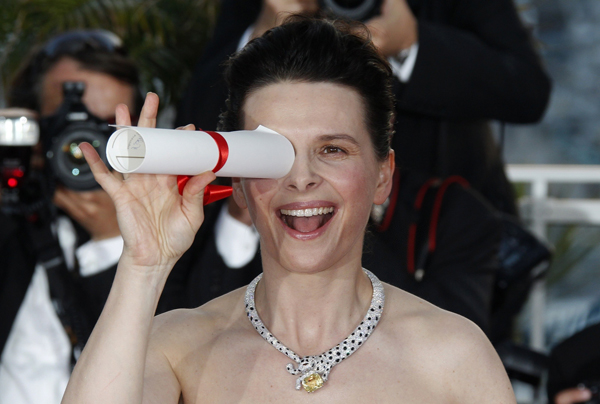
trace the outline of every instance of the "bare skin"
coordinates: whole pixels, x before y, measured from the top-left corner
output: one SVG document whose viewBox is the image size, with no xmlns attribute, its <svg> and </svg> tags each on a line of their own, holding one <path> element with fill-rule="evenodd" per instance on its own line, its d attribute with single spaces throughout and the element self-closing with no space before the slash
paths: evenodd
<svg viewBox="0 0 600 404">
<path fill-rule="evenodd" d="M 371 34 L 373 43 L 385 57 L 396 56 L 401 50 L 409 48 L 418 41 L 418 23 L 416 19 L 405 0 L 384 0 L 381 11 L 381 15 L 377 16 L 366 22 L 367 27 Z"/>
<path fill-rule="evenodd" d="M 281 24 L 288 16 L 298 13 L 313 13 L 317 11 L 318 7 L 317 0 L 263 0 L 261 11 L 254 25 L 254 29 L 251 35 L 251 39 L 261 36 L 265 32 L 270 29 Z"/>
<path fill-rule="evenodd" d="M 189 246 L 203 219 L 201 206 L 203 187 L 215 178 L 212 172 L 193 177 L 179 197 L 174 177 L 155 175 L 129 175 L 123 182 L 113 177 L 88 145 L 81 146 L 97 178 L 114 200 L 126 246 L 104 311 L 76 367 L 64 397 L 63 403 L 177 403 L 181 396 L 185 403 L 349 402 L 406 403 L 515 403 L 514 395 L 499 358 L 481 331 L 470 321 L 440 309 L 390 285 L 385 285 L 386 303 L 383 316 L 373 335 L 352 357 L 335 367 L 323 389 L 311 394 L 294 390 L 295 378 L 284 369 L 291 360 L 264 341 L 247 320 L 244 308 L 244 289 L 237 290 L 192 310 L 177 310 L 152 318 L 164 282 L 176 260 Z M 383 203 L 389 194 L 394 166 L 393 152 L 383 161 L 377 160 L 364 121 L 362 100 L 354 90 L 330 83 L 285 83 L 270 84 L 251 93 L 244 104 L 244 128 L 253 130 L 258 122 L 283 134 L 293 143 L 297 155 L 289 175 L 277 180 L 243 179 L 234 180 L 234 196 L 241 207 L 246 207 L 261 237 L 264 276 L 256 290 L 256 309 L 272 334 L 301 356 L 319 354 L 340 342 L 354 329 L 367 311 L 373 290 L 360 265 L 364 229 L 372 203 Z M 298 209 L 315 206 L 334 206 L 334 211 L 328 221 L 317 225 L 282 217 L 281 209 Z M 139 124 L 153 127 L 158 99 L 149 94 Z M 117 116 L 121 124 L 127 124 L 126 108 L 120 105 Z"/>
<path fill-rule="evenodd" d="M 410 48 L 418 40 L 417 21 L 405 0 L 384 0 L 380 14 L 365 23 L 370 32 L 373 43 L 385 57 L 395 56 L 402 50 Z M 251 35 L 251 39 L 258 37 L 268 30 L 279 25 L 289 16 L 296 13 L 313 14 L 319 9 L 317 0 L 263 0 L 261 11 L 254 24 L 254 29 Z M 230 198 L 227 203 L 229 213 L 232 217 L 249 226 L 252 224 L 250 217 L 246 209 L 241 208 Z"/>
<path fill-rule="evenodd" d="M 556 395 L 555 400 L 555 404 L 571 404 L 584 403 L 592 398 L 592 394 L 590 390 L 586 388 L 571 388 L 562 391 Z"/>
</svg>

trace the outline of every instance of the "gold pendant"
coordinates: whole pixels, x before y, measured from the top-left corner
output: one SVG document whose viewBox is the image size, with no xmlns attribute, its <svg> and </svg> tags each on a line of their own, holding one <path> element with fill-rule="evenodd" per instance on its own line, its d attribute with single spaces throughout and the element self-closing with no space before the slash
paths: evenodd
<svg viewBox="0 0 600 404">
<path fill-rule="evenodd" d="M 308 374 L 307 376 L 302 379 L 302 385 L 307 392 L 310 393 L 316 390 L 317 390 L 323 386 L 324 382 L 320 374 L 315 372 Z"/>
</svg>

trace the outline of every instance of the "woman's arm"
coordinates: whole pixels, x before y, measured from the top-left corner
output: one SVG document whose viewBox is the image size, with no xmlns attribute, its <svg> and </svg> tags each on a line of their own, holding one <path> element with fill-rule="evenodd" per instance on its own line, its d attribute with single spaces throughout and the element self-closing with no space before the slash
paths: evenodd
<svg viewBox="0 0 600 404">
<path fill-rule="evenodd" d="M 445 353 L 450 358 L 446 362 L 448 366 L 441 377 L 447 386 L 448 396 L 452 398 L 452 402 L 458 404 L 474 403 L 472 404 L 516 404 L 515 396 L 505 369 L 496 351 L 481 330 L 471 322 L 463 319 L 459 321 L 454 321 L 445 327 Z"/>
<path fill-rule="evenodd" d="M 124 247 L 113 285 L 104 309 L 84 350 L 77 363 L 63 399 L 63 403 L 142 403 L 144 371 L 150 332 L 157 303 L 168 274 L 177 260 L 190 246 L 195 234 L 203 220 L 203 188 L 214 179 L 214 173 L 205 173 L 189 179 L 182 196 L 178 194 L 176 176 L 140 174 L 127 175 L 123 180 L 109 171 L 91 145 L 81 144 L 81 148 L 97 180 L 115 203 L 119 225 L 124 241 Z M 140 116 L 139 126 L 155 127 L 159 98 L 154 94 L 148 94 Z M 120 105 L 116 109 L 117 125 L 130 125 L 129 113 L 126 106 Z M 165 361 L 156 365 L 169 367 Z M 177 383 L 173 376 L 170 383 Z"/>
</svg>

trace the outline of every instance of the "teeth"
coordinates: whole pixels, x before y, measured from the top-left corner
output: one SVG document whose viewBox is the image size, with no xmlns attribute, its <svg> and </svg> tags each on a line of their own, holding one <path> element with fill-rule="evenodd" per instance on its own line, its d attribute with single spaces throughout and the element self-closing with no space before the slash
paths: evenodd
<svg viewBox="0 0 600 404">
<path fill-rule="evenodd" d="M 282 209 L 280 214 L 298 217 L 309 217 L 319 215 L 327 214 L 333 212 L 334 208 L 332 207 L 321 207 L 317 208 L 313 208 L 296 210 L 290 210 Z"/>
</svg>

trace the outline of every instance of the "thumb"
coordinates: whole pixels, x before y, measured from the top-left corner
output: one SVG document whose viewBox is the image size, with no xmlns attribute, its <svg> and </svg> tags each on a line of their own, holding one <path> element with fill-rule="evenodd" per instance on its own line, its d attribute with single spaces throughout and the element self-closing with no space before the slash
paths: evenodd
<svg viewBox="0 0 600 404">
<path fill-rule="evenodd" d="M 195 222 L 195 221 L 199 220 L 198 216 L 202 215 L 203 207 L 202 209 L 203 203 L 204 191 L 205 187 L 213 181 L 216 177 L 212 171 L 209 171 L 189 178 L 183 189 L 182 198 L 182 208 L 190 220 Z"/>
</svg>

